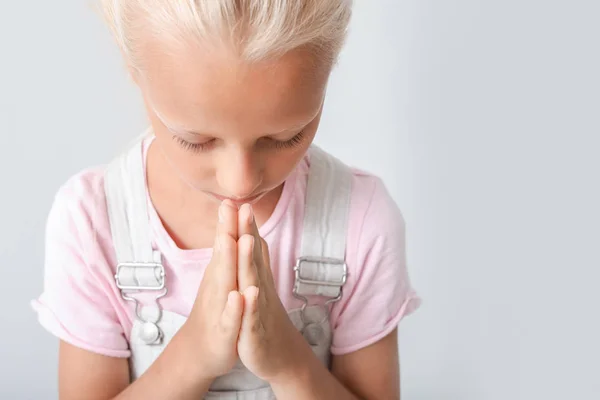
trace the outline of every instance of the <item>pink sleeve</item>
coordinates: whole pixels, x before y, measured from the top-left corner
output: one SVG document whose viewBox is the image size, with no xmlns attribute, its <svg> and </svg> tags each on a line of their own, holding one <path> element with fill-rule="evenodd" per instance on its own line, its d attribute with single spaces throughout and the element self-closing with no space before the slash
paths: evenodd
<svg viewBox="0 0 600 400">
<path fill-rule="evenodd" d="M 93 273 L 91 262 L 85 251 L 94 239 L 91 222 L 83 206 L 92 200 L 86 197 L 79 186 L 70 185 L 62 187 L 55 199 L 48 217 L 46 229 L 44 287 L 41 296 L 31 303 L 42 326 L 57 337 L 75 346 L 100 354 L 116 357 L 129 357 L 128 345 L 108 294 L 99 281 L 97 275 Z"/>
<path fill-rule="evenodd" d="M 354 190 L 370 189 L 371 196 L 364 199 L 367 208 L 358 218 L 351 216 L 349 237 L 348 263 L 349 275 L 342 299 L 333 306 L 332 313 L 334 335 L 331 352 L 337 355 L 353 352 L 380 340 L 395 329 L 403 317 L 411 313 L 419 307 L 421 301 L 411 286 L 407 269 L 405 239 L 405 221 L 399 209 L 380 179 L 373 177 L 359 177 L 360 187 Z M 352 207 L 364 210 L 360 200 Z"/>
</svg>

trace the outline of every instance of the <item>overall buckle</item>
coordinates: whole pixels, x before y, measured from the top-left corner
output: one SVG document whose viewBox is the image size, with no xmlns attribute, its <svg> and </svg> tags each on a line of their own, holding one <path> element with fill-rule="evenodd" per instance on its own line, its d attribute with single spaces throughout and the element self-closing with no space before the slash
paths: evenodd
<svg viewBox="0 0 600 400">
<path fill-rule="evenodd" d="M 294 290 L 297 290 L 297 284 L 299 283 L 311 285 L 337 287 L 341 287 L 346 283 L 347 277 L 347 265 L 344 260 L 332 258 L 311 256 L 305 256 L 297 259 L 297 262 L 294 268 L 296 284 Z M 313 280 L 302 277 L 302 266 L 307 263 L 322 264 L 341 266 L 343 273 L 341 279 L 328 281 L 326 280 Z"/>
<path fill-rule="evenodd" d="M 329 317 L 330 311 L 328 306 L 340 300 L 342 296 L 342 288 L 347 280 L 348 269 L 345 260 L 325 257 L 313 256 L 304 256 L 297 259 L 294 269 L 295 275 L 295 280 L 293 290 L 293 296 L 302 301 L 301 312 L 300 314 L 303 325 L 301 331 L 303 334 L 306 327 L 314 324 L 307 320 L 305 313 L 309 301 L 306 293 L 299 293 L 300 285 L 308 285 L 332 288 L 338 288 L 337 295 L 332 296 L 328 296 L 324 294 L 319 294 L 329 299 L 322 305 L 324 312 L 324 318 L 316 324 L 319 325 L 325 322 Z M 334 268 L 341 268 L 342 273 L 340 279 L 330 280 L 322 280 L 310 279 L 302 275 L 302 269 L 309 263 L 325 265 Z"/>
<path fill-rule="evenodd" d="M 165 289 L 166 276 L 164 266 L 160 263 L 125 262 L 118 264 L 115 278 L 117 287 L 121 290 L 142 290 L 159 291 Z M 154 285 L 147 285 L 140 284 L 138 274 L 140 273 L 145 275 L 152 274 L 157 283 Z M 124 276 L 125 272 L 130 272 L 129 276 Z"/>
</svg>

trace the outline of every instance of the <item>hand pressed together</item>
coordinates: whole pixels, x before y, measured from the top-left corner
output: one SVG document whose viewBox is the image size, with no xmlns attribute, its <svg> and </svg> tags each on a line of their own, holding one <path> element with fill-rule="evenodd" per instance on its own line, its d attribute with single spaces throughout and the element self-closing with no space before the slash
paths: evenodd
<svg viewBox="0 0 600 400">
<path fill-rule="evenodd" d="M 226 373 L 233 368 L 238 358 L 236 347 L 243 313 L 244 301 L 242 295 L 237 289 L 237 219 L 233 212 L 233 208 L 222 206 L 220 210 L 218 227 L 216 232 L 212 258 L 206 269 L 193 306 L 184 330 L 190 347 L 197 353 L 194 364 L 200 377 L 210 380 Z"/>
<path fill-rule="evenodd" d="M 238 271 L 238 287 L 244 298 L 244 309 L 238 343 L 238 354 L 243 364 L 257 376 L 265 380 L 269 381 L 290 371 L 293 367 L 295 356 L 293 352 L 298 348 L 294 344 L 294 340 L 298 340 L 301 336 L 289 318 L 276 290 L 270 266 L 270 261 L 267 243 L 260 237 L 251 207 L 246 204 L 239 210 Z"/>
<path fill-rule="evenodd" d="M 203 377 L 215 378 L 228 372 L 239 358 L 246 367 L 259 378 L 269 381 L 292 371 L 294 362 L 297 340 L 303 339 L 291 321 L 278 295 L 271 271 L 268 244 L 260 237 L 251 206 L 246 203 L 239 209 L 232 203 L 226 201 L 219 207 L 219 221 L 212 259 L 207 268 L 187 324 L 187 330 L 199 352 L 199 368 Z"/>
</svg>

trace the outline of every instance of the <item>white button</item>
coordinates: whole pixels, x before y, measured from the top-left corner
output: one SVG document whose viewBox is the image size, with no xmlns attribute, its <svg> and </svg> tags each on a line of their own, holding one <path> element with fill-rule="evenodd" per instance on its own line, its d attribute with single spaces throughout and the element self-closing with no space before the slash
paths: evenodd
<svg viewBox="0 0 600 400">
<path fill-rule="evenodd" d="M 154 344 L 158 343 L 158 342 L 161 337 L 160 331 L 158 327 L 155 323 L 151 322 L 145 322 L 142 326 L 140 333 L 140 338 L 147 344 Z"/>
<path fill-rule="evenodd" d="M 313 323 L 306 326 L 303 332 L 303 335 L 310 345 L 315 346 L 319 344 L 322 340 L 323 336 L 323 330 L 320 325 Z"/>
</svg>

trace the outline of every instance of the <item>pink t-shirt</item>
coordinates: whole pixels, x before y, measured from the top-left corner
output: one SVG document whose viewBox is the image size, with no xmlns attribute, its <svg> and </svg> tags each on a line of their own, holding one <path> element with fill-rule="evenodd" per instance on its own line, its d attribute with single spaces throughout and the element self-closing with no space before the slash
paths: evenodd
<svg viewBox="0 0 600 400">
<path fill-rule="evenodd" d="M 103 184 L 103 166 L 84 170 L 72 177 L 58 190 L 47 221 L 44 289 L 40 297 L 32 302 L 42 326 L 64 341 L 96 353 L 116 357 L 130 357 L 128 342 L 135 317 L 133 304 L 123 299 L 115 283 L 116 259 L 112 243 Z M 411 286 L 407 270 L 405 240 L 405 220 L 380 178 L 353 168 L 353 186 L 348 224 L 346 257 L 348 276 L 341 300 L 332 306 L 331 323 L 333 332 L 332 355 L 352 352 L 375 342 L 393 330 L 404 316 L 415 310 L 421 302 Z M 283 305 L 289 310 L 300 307 L 302 303 L 292 295 L 294 278 L 293 267 L 299 254 L 302 231 L 309 159 L 305 157 L 286 181 L 282 194 L 271 217 L 260 228 L 260 235 L 268 242 L 274 279 Z M 166 231 L 148 197 L 152 243 L 162 254 L 167 277 L 168 295 L 159 302 L 165 309 L 188 317 L 206 266 L 211 259 L 212 249 L 184 250 L 178 247 Z"/>
</svg>

